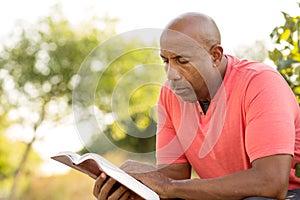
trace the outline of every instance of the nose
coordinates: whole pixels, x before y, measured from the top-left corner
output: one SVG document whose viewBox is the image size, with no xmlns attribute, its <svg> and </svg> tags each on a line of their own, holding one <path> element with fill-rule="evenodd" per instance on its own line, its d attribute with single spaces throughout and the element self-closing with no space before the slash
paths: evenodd
<svg viewBox="0 0 300 200">
<path fill-rule="evenodd" d="M 171 67 L 169 66 L 171 65 L 168 65 L 166 71 L 167 76 L 168 80 L 177 80 L 181 78 L 181 76 L 179 72 L 175 69 Z"/>
</svg>

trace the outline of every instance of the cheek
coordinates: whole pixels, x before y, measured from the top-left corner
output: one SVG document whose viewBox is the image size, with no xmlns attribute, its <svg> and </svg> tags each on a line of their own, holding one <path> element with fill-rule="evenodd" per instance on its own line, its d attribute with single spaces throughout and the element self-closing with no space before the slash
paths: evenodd
<svg viewBox="0 0 300 200">
<path fill-rule="evenodd" d="M 202 85 L 203 79 L 201 75 L 197 69 L 193 67 L 192 67 L 190 68 L 188 69 L 190 70 L 185 70 L 182 75 L 185 77 L 185 78 L 193 87 L 195 89 L 201 85 Z"/>
</svg>

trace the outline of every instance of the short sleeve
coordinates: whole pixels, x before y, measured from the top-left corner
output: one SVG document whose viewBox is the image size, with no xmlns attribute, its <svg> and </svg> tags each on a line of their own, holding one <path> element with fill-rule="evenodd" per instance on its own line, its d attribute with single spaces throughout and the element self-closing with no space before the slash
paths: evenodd
<svg viewBox="0 0 300 200">
<path fill-rule="evenodd" d="M 278 72 L 270 70 L 265 70 L 255 75 L 249 83 L 245 98 L 246 128 L 245 132 L 246 150 L 251 162 L 259 158 L 277 154 L 294 154 L 295 136 L 295 122 L 298 104 L 297 103 L 294 95 L 289 87 Z"/>
<path fill-rule="evenodd" d="M 188 162 L 184 155 L 184 152 L 179 141 L 171 118 L 177 116 L 173 114 L 174 108 L 172 111 L 172 104 L 176 103 L 177 99 L 167 86 L 163 86 L 161 90 L 159 99 L 158 104 L 158 119 L 156 139 L 156 157 L 158 165 L 163 164 L 168 164 Z M 173 108 L 177 107 L 173 105 Z"/>
</svg>

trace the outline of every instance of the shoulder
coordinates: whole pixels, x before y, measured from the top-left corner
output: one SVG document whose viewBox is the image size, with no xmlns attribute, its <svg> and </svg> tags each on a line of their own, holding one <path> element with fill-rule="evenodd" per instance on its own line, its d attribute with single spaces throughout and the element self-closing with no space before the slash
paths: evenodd
<svg viewBox="0 0 300 200">
<path fill-rule="evenodd" d="M 226 57 L 228 61 L 228 67 L 232 69 L 233 70 L 241 72 L 247 72 L 258 73 L 264 71 L 270 71 L 277 72 L 275 68 L 267 64 L 262 62 L 250 61 L 246 59 L 240 59 L 234 56 L 230 55 L 226 55 Z"/>
<path fill-rule="evenodd" d="M 237 95 L 243 94 L 243 97 L 250 102 L 257 98 L 264 98 L 264 103 L 272 101 L 272 103 L 274 99 L 278 99 L 273 102 L 281 102 L 279 101 L 291 102 L 288 104 L 298 105 L 295 96 L 293 92 L 281 74 L 273 67 L 261 62 L 252 62 L 244 59 L 242 60 L 232 56 L 227 56 L 228 60 L 228 66 L 229 70 L 225 82 L 226 80 L 225 86 L 232 89 L 232 91 L 236 91 Z"/>
<path fill-rule="evenodd" d="M 228 60 L 228 74 L 226 74 L 230 80 L 236 82 L 238 78 L 241 82 L 247 82 L 249 83 L 254 81 L 252 80 L 259 81 L 263 81 L 261 82 L 269 81 L 274 82 L 274 79 L 279 80 L 282 84 L 287 85 L 284 79 L 280 73 L 273 67 L 262 62 L 255 62 L 244 59 L 239 59 L 233 56 L 227 55 L 226 56 Z"/>
</svg>

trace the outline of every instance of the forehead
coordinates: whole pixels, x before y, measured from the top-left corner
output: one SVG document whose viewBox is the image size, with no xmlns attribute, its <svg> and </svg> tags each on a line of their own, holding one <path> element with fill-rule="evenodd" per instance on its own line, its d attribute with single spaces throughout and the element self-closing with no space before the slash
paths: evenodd
<svg viewBox="0 0 300 200">
<path fill-rule="evenodd" d="M 167 53 L 167 52 L 181 55 L 182 54 L 190 54 L 194 52 L 203 52 L 204 50 L 198 42 L 192 38 L 182 33 L 175 31 L 169 30 L 165 30 L 161 36 L 160 40 L 160 44 L 161 52 L 163 53 Z"/>
</svg>

